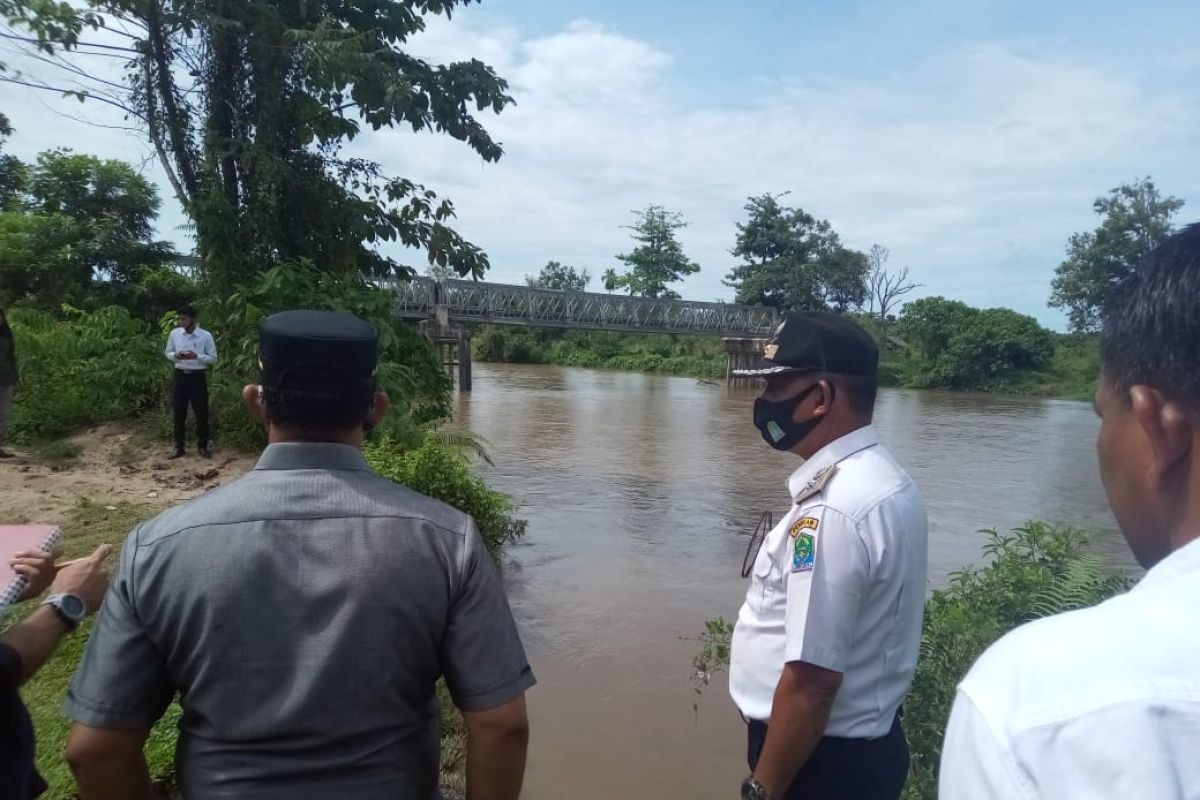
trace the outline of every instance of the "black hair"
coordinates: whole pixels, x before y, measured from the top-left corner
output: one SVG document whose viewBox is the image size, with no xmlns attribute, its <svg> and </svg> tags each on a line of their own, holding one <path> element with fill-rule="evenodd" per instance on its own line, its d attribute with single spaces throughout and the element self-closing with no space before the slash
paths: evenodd
<svg viewBox="0 0 1200 800">
<path fill-rule="evenodd" d="M 1200 410 L 1200 246 L 1200 222 L 1184 227 L 1149 253 L 1124 280 L 1115 286 L 1105 309 L 1101 349 L 1104 379 L 1122 394 L 1137 384 L 1149 385 L 1196 410 Z"/>
<path fill-rule="evenodd" d="M 263 393 L 267 416 L 273 424 L 300 432 L 316 434 L 326 434 L 346 431 L 366 425 L 376 386 L 372 384 L 358 389 L 304 390 L 263 386 Z"/>
<path fill-rule="evenodd" d="M 177 314 L 189 317 L 193 319 L 197 319 L 197 313 L 195 307 L 189 304 L 181 305 L 177 310 Z"/>
<path fill-rule="evenodd" d="M 835 373 L 828 376 L 832 383 L 847 394 L 848 403 L 851 410 L 858 414 L 868 416 L 873 414 L 878 392 L 878 377 L 874 374 L 851 374 Z"/>
</svg>

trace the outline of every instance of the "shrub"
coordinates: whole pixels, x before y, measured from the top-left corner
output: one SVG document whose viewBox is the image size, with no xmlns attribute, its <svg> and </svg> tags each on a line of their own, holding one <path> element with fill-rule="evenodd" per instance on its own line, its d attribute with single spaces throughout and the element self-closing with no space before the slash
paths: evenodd
<svg viewBox="0 0 1200 800">
<path fill-rule="evenodd" d="M 1049 367 L 1054 348 L 1053 334 L 1031 317 L 1006 309 L 977 309 L 960 302 L 938 297 L 917 300 L 905 306 L 896 330 L 909 346 L 904 367 L 906 384 L 919 388 L 941 388 L 990 391 L 1020 391 L 1030 383 L 1031 374 Z"/>
<path fill-rule="evenodd" d="M 20 442 L 60 437 L 92 424 L 131 417 L 161 405 L 169 375 L 168 366 L 162 356 L 161 344 L 149 325 L 118 306 L 87 313 L 64 306 L 65 319 L 59 320 L 44 312 L 14 309 L 9 314 L 16 340 L 20 369 L 20 381 L 10 427 L 13 439 Z"/>
<path fill-rule="evenodd" d="M 1007 632 L 1034 619 L 1093 605 L 1129 588 L 1129 580 L 1111 573 L 1100 558 L 1086 551 L 1087 536 L 1075 529 L 1031 522 L 1005 536 L 991 529 L 984 549 L 991 561 L 981 569 L 967 569 L 953 575 L 949 586 L 933 593 L 926 604 L 921 654 L 911 691 L 905 703 L 905 725 L 912 752 L 912 769 L 904 797 L 914 800 L 935 797 L 942 741 L 957 685 L 981 653 Z"/>
<path fill-rule="evenodd" d="M 487 487 L 485 483 L 472 473 L 468 459 L 459 449 L 430 437 L 414 449 L 404 450 L 392 437 L 384 436 L 371 442 L 364 448 L 368 462 L 377 473 L 421 493 L 446 503 L 472 516 L 489 550 L 495 555 L 504 544 L 514 541 L 524 534 L 526 523 L 515 517 L 516 506 L 510 497 Z"/>
</svg>

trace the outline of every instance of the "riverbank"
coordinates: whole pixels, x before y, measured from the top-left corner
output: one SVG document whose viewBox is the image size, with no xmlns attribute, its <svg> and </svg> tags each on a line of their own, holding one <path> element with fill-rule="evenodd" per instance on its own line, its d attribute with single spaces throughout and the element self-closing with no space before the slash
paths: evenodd
<svg viewBox="0 0 1200 800">
<path fill-rule="evenodd" d="M 543 330 L 519 327 L 482 326 L 473 339 L 472 356 L 479 363 L 540 364 L 658 374 L 721 380 L 726 376 L 726 357 L 719 337 L 710 337 L 582 331 Z M 942 389 L 1074 400 L 1091 400 L 1099 371 L 1098 344 L 1094 338 L 1057 334 L 1049 335 L 1050 354 L 1041 368 L 998 368 L 986 376 L 964 385 L 947 377 L 943 380 L 888 331 L 868 323 L 868 327 L 880 343 L 880 384 L 886 388 Z"/>
</svg>

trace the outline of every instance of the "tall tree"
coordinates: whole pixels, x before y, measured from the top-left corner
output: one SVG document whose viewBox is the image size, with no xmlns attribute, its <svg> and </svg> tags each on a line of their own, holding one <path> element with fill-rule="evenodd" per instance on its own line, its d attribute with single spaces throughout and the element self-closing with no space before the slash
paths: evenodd
<svg viewBox="0 0 1200 800">
<path fill-rule="evenodd" d="M 145 269 L 159 267 L 174 254 L 169 243 L 152 240 L 153 227 L 161 205 L 156 188 L 124 162 L 57 150 L 41 153 L 30 172 L 27 189 L 30 210 L 47 215 L 62 215 L 74 221 L 78 231 L 79 257 L 97 277 L 126 281 L 135 280 Z"/>
<path fill-rule="evenodd" d="M 868 288 L 867 283 L 869 264 L 867 255 L 861 252 L 838 246 L 823 262 L 819 275 L 820 286 L 824 302 L 831 308 L 839 312 L 861 308 L 866 301 Z"/>
<path fill-rule="evenodd" d="M 0 210 L 6 209 L 17 200 L 26 180 L 26 167 L 18 158 L 10 154 L 0 153 Z M 12 135 L 13 131 L 7 117 L 0 112 L 0 148 L 2 148 L 6 139 Z"/>
<path fill-rule="evenodd" d="M 30 30 L 29 45 L 61 72 L 0 77 L 117 106 L 147 134 L 181 203 L 194 222 L 198 249 L 218 289 L 278 263 L 305 259 L 328 271 L 379 273 L 413 271 L 380 255 L 374 248 L 387 240 L 426 251 L 428 262 L 450 267 L 462 275 L 480 276 L 489 265 L 482 251 L 456 234 L 446 223 L 455 215 L 451 204 L 413 181 L 385 176 L 379 164 L 342 154 L 342 146 L 364 131 L 400 127 L 444 133 L 463 142 L 487 162 L 497 160 L 503 152 L 474 114 L 487 110 L 499 112 L 511 102 L 505 82 L 479 60 L 434 65 L 412 55 L 405 48 L 431 17 L 446 15 L 476 0 L 302 0 L 82 0 L 74 10 L 65 3 L 0 0 L 0 13 Z M 91 75 L 70 53 L 98 52 L 126 60 L 124 84 Z M 98 24 L 125 40 L 123 45 L 87 41 L 87 28 Z"/>
<path fill-rule="evenodd" d="M 580 269 L 554 261 L 550 261 L 544 266 L 536 277 L 526 276 L 526 284 L 531 287 L 577 292 L 582 292 L 586 290 L 591 278 L 587 268 Z"/>
<path fill-rule="evenodd" d="M 32 167 L 22 168 L 22 184 L 18 193 L 0 212 L 0 302 L 23 303 L 55 308 L 64 303 L 86 305 L 98 299 L 95 289 L 133 285 L 164 264 L 174 255 L 171 245 L 151 239 L 160 204 L 156 188 L 126 163 L 58 150 L 41 153 Z"/>
<path fill-rule="evenodd" d="M 635 211 L 638 220 L 633 226 L 623 226 L 633 231 L 632 237 L 638 244 L 631 252 L 615 256 L 630 267 L 628 271 L 619 274 L 613 269 L 606 270 L 603 277 L 605 288 L 610 291 L 620 288 L 627 289 L 630 294 L 653 298 L 678 299 L 680 294 L 667 288 L 667 284 L 679 281 L 685 276 L 699 272 L 700 266 L 688 259 L 676 237 L 676 232 L 688 226 L 680 214 L 668 211 L 659 205 L 651 204 L 643 211 Z"/>
<path fill-rule="evenodd" d="M 1093 202 L 1093 210 L 1104 219 L 1095 231 L 1072 234 L 1067 247 L 1067 258 L 1057 267 L 1049 306 L 1066 309 L 1072 330 L 1078 332 L 1091 332 L 1098 329 L 1103 308 L 1116 284 L 1125 277 L 1142 258 L 1173 232 L 1172 219 L 1185 203 L 1177 197 L 1162 197 L 1151 178 L 1147 177 L 1130 184 L 1123 184 Z"/>
<path fill-rule="evenodd" d="M 881 320 L 886 320 L 890 312 L 901 297 L 919 288 L 920 284 L 909 279 L 909 268 L 905 267 L 894 273 L 887 269 L 887 264 L 890 254 L 886 247 L 877 244 L 872 247 L 867 256 L 870 267 L 867 283 L 868 312 L 877 313 Z"/>
<path fill-rule="evenodd" d="M 741 258 L 743 263 L 730 271 L 724 283 L 736 289 L 736 302 L 766 305 L 787 310 L 821 310 L 832 306 L 840 311 L 860 306 L 866 298 L 867 259 L 862 253 L 844 248 L 829 223 L 798 209 L 782 206 L 779 202 L 780 195 L 766 194 L 750 198 L 744 207 L 748 214 L 747 222 L 737 224 L 737 238 L 732 254 Z"/>
</svg>

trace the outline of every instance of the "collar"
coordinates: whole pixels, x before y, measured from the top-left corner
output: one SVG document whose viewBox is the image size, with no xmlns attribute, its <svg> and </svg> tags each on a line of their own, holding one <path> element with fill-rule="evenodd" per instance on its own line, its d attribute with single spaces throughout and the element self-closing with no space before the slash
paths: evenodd
<svg viewBox="0 0 1200 800">
<path fill-rule="evenodd" d="M 1197 538 L 1169 555 L 1149 570 L 1133 589 L 1134 592 L 1147 586 L 1152 586 L 1164 585 L 1180 578 L 1195 580 L 1200 576 L 1200 538 Z"/>
<path fill-rule="evenodd" d="M 369 467 L 360 449 L 350 445 L 335 443 L 284 442 L 269 445 L 263 452 L 254 470 L 286 470 L 309 469 L 345 470 L 369 471 Z"/>
<path fill-rule="evenodd" d="M 789 490 L 794 500 L 800 499 L 814 482 L 818 482 L 829 474 L 834 466 L 857 452 L 877 445 L 879 441 L 876 429 L 870 424 L 853 431 L 831 442 L 805 461 L 788 479 Z"/>
</svg>

